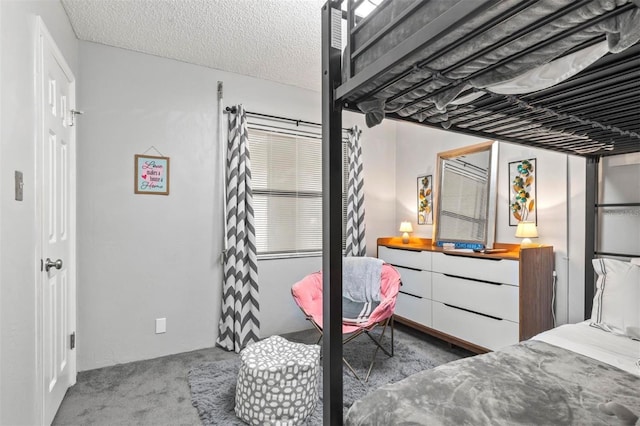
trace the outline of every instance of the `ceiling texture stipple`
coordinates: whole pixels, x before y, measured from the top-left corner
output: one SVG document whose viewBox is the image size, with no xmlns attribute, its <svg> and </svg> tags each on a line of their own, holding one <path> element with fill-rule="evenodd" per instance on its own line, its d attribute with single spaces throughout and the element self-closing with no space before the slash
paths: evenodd
<svg viewBox="0 0 640 426">
<path fill-rule="evenodd" d="M 318 91 L 321 86 L 321 10 L 324 0 L 61 0 L 78 39 L 104 44 L 226 71 Z"/>
</svg>

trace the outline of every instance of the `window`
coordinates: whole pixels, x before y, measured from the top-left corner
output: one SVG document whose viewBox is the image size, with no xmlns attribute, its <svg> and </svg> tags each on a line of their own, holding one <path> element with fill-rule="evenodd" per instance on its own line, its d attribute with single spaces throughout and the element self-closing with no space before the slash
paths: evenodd
<svg viewBox="0 0 640 426">
<path fill-rule="evenodd" d="M 255 128 L 249 125 L 249 145 L 250 143 L 254 211 L 257 253 L 263 257 L 280 256 L 287 257 L 317 254 L 322 250 L 322 144 L 320 135 L 303 134 L 287 131 L 266 130 L 262 128 Z M 343 176 L 343 236 L 345 227 L 346 211 L 346 185 L 345 172 Z M 346 150 L 343 148 L 343 171 L 348 169 Z"/>
</svg>

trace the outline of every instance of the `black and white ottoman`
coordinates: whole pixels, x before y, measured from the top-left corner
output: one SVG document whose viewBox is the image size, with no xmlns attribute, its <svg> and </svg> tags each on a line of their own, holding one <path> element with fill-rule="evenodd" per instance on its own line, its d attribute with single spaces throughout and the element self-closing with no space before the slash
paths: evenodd
<svg viewBox="0 0 640 426">
<path fill-rule="evenodd" d="M 245 422 L 255 425 L 295 425 L 300 423 L 314 411 L 318 400 L 318 382 L 320 349 L 319 345 L 308 345 L 291 342 L 279 336 L 274 336 L 248 346 L 240 352 L 240 364 L 235 397 L 235 414 Z"/>
</svg>

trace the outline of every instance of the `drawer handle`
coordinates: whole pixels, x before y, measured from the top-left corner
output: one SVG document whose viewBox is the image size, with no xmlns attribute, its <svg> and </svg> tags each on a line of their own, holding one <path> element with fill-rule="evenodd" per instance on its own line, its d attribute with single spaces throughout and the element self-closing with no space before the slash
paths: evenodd
<svg viewBox="0 0 640 426">
<path fill-rule="evenodd" d="M 405 295 L 420 299 L 422 299 L 422 297 L 408 293 L 403 291 L 399 291 L 399 293 L 401 293 Z"/>
<path fill-rule="evenodd" d="M 498 286 L 505 285 L 502 283 L 494 282 L 478 279 L 460 276 L 444 273 L 443 274 L 444 276 L 472 281 L 484 283 L 492 285 L 496 285 Z"/>
<path fill-rule="evenodd" d="M 423 271 L 422 269 L 406 266 L 394 264 L 391 264 L 392 266 L 405 269 L 416 271 Z"/>
<path fill-rule="evenodd" d="M 496 320 L 502 321 L 504 319 L 497 317 L 486 314 L 481 313 L 471 310 L 455 306 L 445 303 L 444 304 L 444 305 L 451 308 L 460 310 L 475 314 L 486 317 Z"/>
</svg>

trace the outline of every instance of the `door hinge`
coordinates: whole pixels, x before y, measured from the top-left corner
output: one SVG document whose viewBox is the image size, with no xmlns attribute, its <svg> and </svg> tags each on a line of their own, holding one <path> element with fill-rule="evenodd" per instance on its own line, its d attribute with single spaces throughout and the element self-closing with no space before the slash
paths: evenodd
<svg viewBox="0 0 640 426">
<path fill-rule="evenodd" d="M 41 268 L 41 271 L 45 270 L 44 269 L 44 263 L 42 258 L 41 261 L 41 266 L 40 264 Z"/>
<path fill-rule="evenodd" d="M 72 351 L 75 347 L 76 334 L 74 331 L 70 336 L 70 348 Z"/>
</svg>

